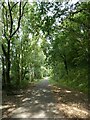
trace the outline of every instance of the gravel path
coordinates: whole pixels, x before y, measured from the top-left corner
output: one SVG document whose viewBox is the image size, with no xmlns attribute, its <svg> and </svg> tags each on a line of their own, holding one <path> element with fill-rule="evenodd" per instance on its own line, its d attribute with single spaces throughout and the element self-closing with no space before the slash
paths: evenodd
<svg viewBox="0 0 90 120">
<path fill-rule="evenodd" d="M 51 87 L 50 87 L 47 79 L 44 80 L 39 83 L 31 90 L 28 89 L 24 94 L 25 95 L 19 98 L 21 99 L 17 100 L 17 98 L 19 95 L 15 98 L 14 97 L 15 102 L 17 101 L 16 105 L 18 102 L 18 106 L 15 107 L 15 109 L 11 109 L 11 111 L 8 115 L 9 118 L 46 118 L 45 120 L 47 120 L 47 118 L 60 118 L 64 118 L 63 112 L 62 114 L 56 107 L 56 100 L 54 96 L 54 94 L 51 90 Z M 10 112 L 10 109 L 9 110 Z"/>
<path fill-rule="evenodd" d="M 68 120 L 68 118 L 87 118 L 88 116 L 90 117 L 88 114 L 90 112 L 88 108 L 88 100 L 87 95 L 84 94 L 80 92 L 71 90 L 63 87 L 59 87 L 52 85 L 51 86 L 48 82 L 48 78 L 41 81 L 37 84 L 35 86 L 31 86 L 24 90 L 21 90 L 17 95 L 7 96 L 4 95 L 3 100 L 3 110 L 2 108 L 3 114 L 3 118 L 9 118 L 9 120 L 13 118 L 18 118 L 18 120 L 20 120 L 23 118 L 32 118 L 32 119 L 29 120 L 34 120 L 33 118 L 42 118 L 44 120 L 59 120 L 63 118 L 65 119 L 63 120 Z"/>
</svg>

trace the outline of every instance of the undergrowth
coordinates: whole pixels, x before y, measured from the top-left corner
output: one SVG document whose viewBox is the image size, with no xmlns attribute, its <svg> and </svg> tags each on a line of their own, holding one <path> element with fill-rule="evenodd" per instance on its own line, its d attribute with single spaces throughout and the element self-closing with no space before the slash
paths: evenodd
<svg viewBox="0 0 90 120">
<path fill-rule="evenodd" d="M 54 79 L 57 77 L 54 77 L 54 76 L 50 78 L 49 82 L 52 84 L 60 86 L 63 86 L 74 89 L 75 90 L 77 90 L 81 92 L 86 93 L 88 92 L 88 77 L 87 70 L 85 69 L 72 69 L 74 70 L 70 70 L 68 75 L 65 74 L 64 76 L 58 79 Z"/>
</svg>

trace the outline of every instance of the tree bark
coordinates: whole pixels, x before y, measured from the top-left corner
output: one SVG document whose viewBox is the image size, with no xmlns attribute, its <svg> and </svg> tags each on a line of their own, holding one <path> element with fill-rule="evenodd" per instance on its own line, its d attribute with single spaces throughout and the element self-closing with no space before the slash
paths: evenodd
<svg viewBox="0 0 90 120">
<path fill-rule="evenodd" d="M 64 60 L 65 69 L 67 73 L 68 76 L 68 70 L 66 58 Z"/>
<path fill-rule="evenodd" d="M 6 75 L 5 70 L 6 72 L 5 67 L 5 59 L 3 55 L 2 57 L 2 86 L 5 87 L 6 87 L 6 82 L 5 75 L 6 77 L 5 73 Z"/>
<path fill-rule="evenodd" d="M 68 70 L 67 61 L 65 53 L 63 59 L 64 60 L 64 64 L 67 75 L 68 75 Z"/>
</svg>

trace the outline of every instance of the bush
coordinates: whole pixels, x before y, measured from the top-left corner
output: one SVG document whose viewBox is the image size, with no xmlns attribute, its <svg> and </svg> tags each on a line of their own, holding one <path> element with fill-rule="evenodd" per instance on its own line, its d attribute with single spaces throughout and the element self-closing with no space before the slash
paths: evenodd
<svg viewBox="0 0 90 120">
<path fill-rule="evenodd" d="M 69 69 L 69 74 L 68 75 L 64 74 L 63 77 L 59 77 L 59 80 L 58 78 L 57 80 L 58 77 L 52 76 L 51 80 L 50 78 L 50 83 L 54 84 L 68 87 L 79 90 L 79 91 L 87 93 L 88 91 L 88 78 L 87 69 L 83 68 L 82 69 L 80 68 L 74 68 L 70 70 Z"/>
</svg>

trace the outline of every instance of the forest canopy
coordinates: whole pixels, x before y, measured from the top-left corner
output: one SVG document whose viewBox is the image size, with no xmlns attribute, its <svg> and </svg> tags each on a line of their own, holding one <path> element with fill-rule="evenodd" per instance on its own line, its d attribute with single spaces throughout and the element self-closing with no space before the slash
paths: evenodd
<svg viewBox="0 0 90 120">
<path fill-rule="evenodd" d="M 5 88 L 10 89 L 14 87 L 19 88 L 24 86 L 31 82 L 35 81 L 36 79 L 40 79 L 46 76 L 50 76 L 53 81 L 59 84 L 67 85 L 72 87 L 72 86 L 81 90 L 82 91 L 87 91 L 88 81 L 88 67 L 89 57 L 88 57 L 90 53 L 89 51 L 90 27 L 89 21 L 90 19 L 90 2 L 78 2 L 74 4 L 69 1 L 67 2 L 63 1 L 59 2 L 26 2 L 28 1 L 11 2 L 8 0 L 8 2 L 2 2 L 0 3 L 1 11 L 1 20 L 0 18 L 1 33 L 0 31 L 1 37 L 0 43 L 1 45 L 0 51 L 1 58 L 0 56 L 1 61 L 0 66 L 2 70 L 2 83 Z"/>
</svg>

